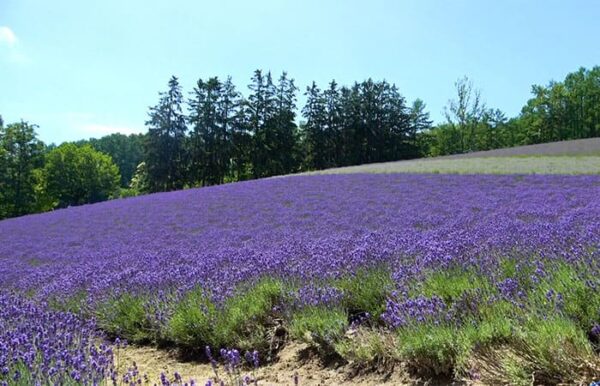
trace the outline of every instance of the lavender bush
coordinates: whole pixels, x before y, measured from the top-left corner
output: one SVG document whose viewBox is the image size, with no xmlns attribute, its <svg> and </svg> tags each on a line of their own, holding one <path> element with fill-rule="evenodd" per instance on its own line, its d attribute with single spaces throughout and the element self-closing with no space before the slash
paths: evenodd
<svg viewBox="0 0 600 386">
<path fill-rule="evenodd" d="M 48 384 L 97 384 L 114 374 L 112 347 L 98 343 L 102 338 L 96 331 L 93 324 L 81 321 L 74 314 L 50 311 L 35 303 L 15 296 L 0 294 L 0 385 L 21 384 L 25 385 Z"/>
</svg>

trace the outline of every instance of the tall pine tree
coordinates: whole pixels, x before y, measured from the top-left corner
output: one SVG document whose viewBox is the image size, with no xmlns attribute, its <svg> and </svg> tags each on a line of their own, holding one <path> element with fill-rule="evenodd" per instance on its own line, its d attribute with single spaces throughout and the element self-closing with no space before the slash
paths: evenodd
<svg viewBox="0 0 600 386">
<path fill-rule="evenodd" d="M 311 86 L 307 88 L 305 93 L 306 99 L 306 103 L 302 113 L 306 121 L 303 128 L 304 133 L 305 153 L 305 164 L 308 169 L 323 169 L 329 166 L 327 161 L 328 155 L 326 132 L 327 127 L 326 101 L 317 85 L 314 81 Z"/>
<path fill-rule="evenodd" d="M 272 133 L 272 140 L 270 144 L 270 167 L 268 173 L 272 175 L 288 174 L 296 171 L 298 166 L 297 151 L 297 126 L 295 122 L 296 110 L 296 94 L 297 88 L 294 83 L 294 79 L 288 78 L 287 73 L 283 72 L 278 81 L 275 99 L 275 114 L 268 126 Z"/>
<path fill-rule="evenodd" d="M 219 173 L 218 156 L 219 148 L 218 137 L 217 106 L 221 90 L 221 85 L 218 78 L 214 77 L 206 81 L 199 79 L 192 93 L 193 97 L 189 102 L 190 113 L 189 118 L 192 127 L 188 152 L 190 156 L 190 165 L 189 176 L 191 184 L 210 185 L 219 183 Z"/>
<path fill-rule="evenodd" d="M 219 167 L 219 173 L 218 177 L 219 183 L 223 183 L 227 176 L 232 177 L 235 169 L 234 161 L 236 154 L 236 146 L 235 137 L 242 122 L 240 111 L 241 99 L 232 82 L 231 77 L 228 77 L 221 87 L 220 97 L 217 106 L 217 128 L 218 126 L 217 141 L 219 148 L 217 160 Z"/>
<path fill-rule="evenodd" d="M 150 108 L 149 115 L 150 119 L 145 123 L 148 127 L 148 133 L 145 146 L 146 154 L 145 164 L 147 169 L 149 189 L 153 192 L 180 189 L 184 187 L 187 164 L 184 143 L 187 130 L 186 118 L 182 111 L 183 96 L 177 77 L 172 76 L 168 83 L 168 91 L 159 93 L 160 97 L 158 104 Z"/>
</svg>

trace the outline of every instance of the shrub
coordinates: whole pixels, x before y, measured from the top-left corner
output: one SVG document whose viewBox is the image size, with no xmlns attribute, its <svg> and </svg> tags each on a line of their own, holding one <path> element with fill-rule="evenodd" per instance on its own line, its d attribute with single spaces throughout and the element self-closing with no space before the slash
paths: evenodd
<svg viewBox="0 0 600 386">
<path fill-rule="evenodd" d="M 334 346 L 344 335 L 347 325 L 347 315 L 343 310 L 336 308 L 312 307 L 308 307 L 298 311 L 293 315 L 290 327 L 290 333 L 292 337 L 310 344 L 324 353 L 329 353 L 335 351 Z"/>
<path fill-rule="evenodd" d="M 108 300 L 98 305 L 95 313 L 99 327 L 112 336 L 125 338 L 131 342 L 140 343 L 146 343 L 152 341 L 155 335 L 147 318 L 146 307 L 147 298 L 143 296 L 138 296 L 127 293 L 123 293 Z"/>
<path fill-rule="evenodd" d="M 333 285 L 342 290 L 344 294 L 343 301 L 343 306 L 351 316 L 358 313 L 367 312 L 371 315 L 372 319 L 377 321 L 385 309 L 385 302 L 388 295 L 393 287 L 393 282 L 389 270 L 381 267 L 365 270 L 360 270 L 355 274 L 339 280 Z"/>
<path fill-rule="evenodd" d="M 206 345 L 214 347 L 237 347 L 244 350 L 257 349 L 264 350 L 268 345 L 266 331 L 269 325 L 274 306 L 281 300 L 283 292 L 283 285 L 279 280 L 267 278 L 259 281 L 252 286 L 239 288 L 236 295 L 229 298 L 222 306 L 218 307 L 210 300 L 210 296 L 202 288 L 197 288 L 186 295 L 179 303 L 169 321 L 169 336 L 174 343 L 196 351 L 203 350 Z"/>
<path fill-rule="evenodd" d="M 221 343 L 215 335 L 213 329 L 214 324 L 217 319 L 217 309 L 207 294 L 203 289 L 198 287 L 186 294 L 182 300 L 176 306 L 168 324 L 168 335 L 171 340 L 177 344 L 187 348 L 200 350 L 207 344 L 219 347 Z"/>
</svg>

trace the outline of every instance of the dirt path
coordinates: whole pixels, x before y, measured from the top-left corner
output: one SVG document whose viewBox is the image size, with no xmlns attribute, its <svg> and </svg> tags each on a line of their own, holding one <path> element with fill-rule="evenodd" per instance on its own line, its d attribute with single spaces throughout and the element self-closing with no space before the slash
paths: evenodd
<svg viewBox="0 0 600 386">
<path fill-rule="evenodd" d="M 278 361 L 270 365 L 259 368 L 255 373 L 259 385 L 294 385 L 294 374 L 298 376 L 298 386 L 345 385 L 365 386 L 378 385 L 405 385 L 414 383 L 401 369 L 381 373 L 373 372 L 357 375 L 354 367 L 347 364 L 342 366 L 334 364 L 324 366 L 318 359 L 306 355 L 307 346 L 295 343 L 290 343 L 278 354 Z M 210 365 L 205 363 L 180 361 L 173 353 L 149 347 L 130 346 L 117 352 L 117 360 L 120 374 L 124 373 L 131 364 L 135 362 L 141 374 L 147 374 L 152 384 L 159 382 L 161 371 L 171 378 L 174 372 L 178 372 L 187 383 L 191 378 L 199 385 L 204 385 L 208 379 L 214 379 L 214 374 Z M 243 375 L 252 375 L 251 371 L 242 371 Z M 223 372 L 222 366 L 219 371 Z"/>
</svg>

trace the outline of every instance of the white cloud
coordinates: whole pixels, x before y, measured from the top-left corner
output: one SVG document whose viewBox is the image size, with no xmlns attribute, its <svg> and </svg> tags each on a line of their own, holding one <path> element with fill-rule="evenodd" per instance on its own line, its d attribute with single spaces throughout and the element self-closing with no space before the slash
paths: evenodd
<svg viewBox="0 0 600 386">
<path fill-rule="evenodd" d="M 17 42 L 17 38 L 13 31 L 8 27 L 6 26 L 0 26 L 0 44 L 5 45 L 9 47 L 11 47 L 15 46 Z"/>
<path fill-rule="evenodd" d="M 5 26 L 0 26 L 0 59 L 4 60 L 10 63 L 17 64 L 26 64 L 30 63 L 29 57 L 23 52 L 23 48 L 15 34 L 9 27 Z"/>
</svg>

